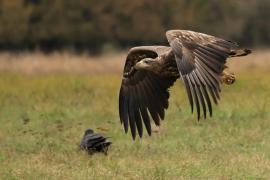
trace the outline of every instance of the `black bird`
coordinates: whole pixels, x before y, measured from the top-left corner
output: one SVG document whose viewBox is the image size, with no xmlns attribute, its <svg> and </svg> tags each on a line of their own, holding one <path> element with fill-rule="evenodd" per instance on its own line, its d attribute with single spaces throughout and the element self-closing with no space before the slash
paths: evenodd
<svg viewBox="0 0 270 180">
<path fill-rule="evenodd" d="M 81 142 L 80 147 L 82 150 L 86 150 L 89 154 L 92 154 L 96 152 L 102 152 L 106 154 L 107 154 L 108 148 L 111 144 L 107 137 L 102 136 L 101 134 L 97 134 L 91 129 L 87 129 L 85 132 Z"/>
<path fill-rule="evenodd" d="M 197 119 L 201 119 L 201 109 L 204 118 L 206 118 L 208 112 L 212 117 L 212 100 L 216 105 L 219 99 L 221 90 L 220 83 L 231 84 L 235 82 L 235 75 L 224 70 L 228 67 L 225 65 L 227 58 L 249 55 L 252 51 L 248 49 L 239 49 L 236 43 L 206 34 L 185 30 L 168 30 L 166 36 L 170 46 L 141 46 L 130 49 L 127 56 L 124 68 L 123 77 L 119 97 L 119 112 L 121 124 L 123 123 L 125 132 L 128 133 L 128 126 L 130 126 L 132 136 L 135 140 L 137 130 L 140 137 L 142 137 L 144 124 L 149 135 L 151 135 L 151 128 L 150 115 L 156 125 L 160 127 L 160 120 L 163 120 L 165 116 L 165 111 L 168 107 L 169 94 L 168 90 L 178 78 L 183 81 L 191 108 L 192 113 L 195 104 L 197 115 Z"/>
</svg>

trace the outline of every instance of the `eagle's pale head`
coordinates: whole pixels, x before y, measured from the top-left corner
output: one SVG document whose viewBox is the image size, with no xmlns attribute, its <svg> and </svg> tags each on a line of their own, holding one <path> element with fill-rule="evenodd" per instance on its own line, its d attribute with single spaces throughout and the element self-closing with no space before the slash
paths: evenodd
<svg viewBox="0 0 270 180">
<path fill-rule="evenodd" d="M 136 63 L 135 68 L 135 69 L 139 70 L 142 69 L 150 71 L 155 71 L 158 66 L 159 66 L 158 63 L 156 59 L 149 58 L 145 58 L 140 61 Z"/>
</svg>

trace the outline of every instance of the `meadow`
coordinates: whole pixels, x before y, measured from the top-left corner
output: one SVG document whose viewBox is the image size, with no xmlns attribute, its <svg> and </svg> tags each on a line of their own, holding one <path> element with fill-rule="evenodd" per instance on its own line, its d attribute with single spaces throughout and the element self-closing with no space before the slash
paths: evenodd
<svg viewBox="0 0 270 180">
<path fill-rule="evenodd" d="M 144 139 L 133 141 L 130 134 L 125 134 L 118 118 L 118 93 L 121 80 L 121 73 L 125 53 L 96 57 L 58 53 L 47 55 L 38 53 L 30 54 L 17 54 L 1 53 L 0 58 L 0 179 L 165 179 L 270 179 L 270 51 L 259 51 L 247 57 L 233 60 L 229 63 L 237 78 L 235 84 L 228 86 L 222 85 L 222 98 L 218 106 L 214 107 L 213 117 L 197 122 L 196 118 L 191 113 L 182 83 L 179 80 L 171 90 L 170 106 L 160 129 L 160 133 L 156 133 L 156 127 L 152 136 L 148 137 L 144 131 Z M 77 147 L 86 128 L 91 128 L 110 137 L 113 143 L 106 156 L 102 154 L 88 155 Z"/>
</svg>

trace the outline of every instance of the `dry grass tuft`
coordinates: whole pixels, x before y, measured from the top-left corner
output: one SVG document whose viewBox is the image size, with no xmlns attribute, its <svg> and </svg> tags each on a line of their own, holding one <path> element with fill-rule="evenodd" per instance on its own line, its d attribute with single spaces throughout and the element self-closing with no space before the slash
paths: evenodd
<svg viewBox="0 0 270 180">
<path fill-rule="evenodd" d="M 107 54 L 99 56 L 90 56 L 86 54 L 78 55 L 66 52 L 59 52 L 50 54 L 46 54 L 39 52 L 33 53 L 23 53 L 19 54 L 1 53 L 0 56 L 0 71 L 6 71 L 17 72 L 27 74 L 45 74 L 64 73 L 87 74 L 102 74 L 121 73 L 125 62 L 126 52 L 122 52 L 114 54 Z M 263 71 L 270 72 L 270 51 L 266 50 L 256 50 L 250 55 L 245 57 L 235 58 L 230 61 L 229 62 L 230 69 L 235 72 L 250 71 L 250 70 L 259 69 Z"/>
<path fill-rule="evenodd" d="M 90 74 L 102 74 L 115 73 L 122 72 L 122 68 L 124 63 L 125 57 L 125 53 L 112 54 L 108 54 L 100 56 L 95 57 L 84 54 L 78 55 L 66 52 L 62 53 L 59 52 L 50 54 L 46 54 L 39 52 L 33 53 L 26 53 L 16 54 L 4 53 L 0 54 L 0 71 L 7 71 L 23 73 L 28 74 L 46 74 L 63 73 Z"/>
</svg>

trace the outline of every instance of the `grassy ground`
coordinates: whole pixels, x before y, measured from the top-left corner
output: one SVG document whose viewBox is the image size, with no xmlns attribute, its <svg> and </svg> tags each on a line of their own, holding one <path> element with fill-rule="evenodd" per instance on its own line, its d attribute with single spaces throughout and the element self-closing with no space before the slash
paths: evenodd
<svg viewBox="0 0 270 180">
<path fill-rule="evenodd" d="M 62 73 L 51 75 L 30 75 L 19 73 L 0 73 L 0 179 L 138 179 L 195 179 L 199 178 L 218 179 L 241 179 L 270 178 L 270 113 L 269 109 L 270 103 L 270 71 L 256 71 L 247 72 L 243 71 L 237 74 L 237 82 L 229 87 L 224 85 L 222 93 L 222 100 L 218 106 L 214 108 L 213 118 L 197 122 L 191 114 L 182 84 L 178 82 L 171 91 L 170 107 L 166 115 L 166 119 L 162 124 L 160 134 L 154 133 L 152 137 L 144 136 L 143 140 L 132 141 L 131 134 L 125 135 L 118 119 L 118 93 L 120 81 L 120 74 L 104 75 Z M 107 156 L 101 154 L 97 154 L 91 157 L 78 149 L 78 145 L 85 129 L 90 127 L 111 137 L 113 143 Z"/>
</svg>

